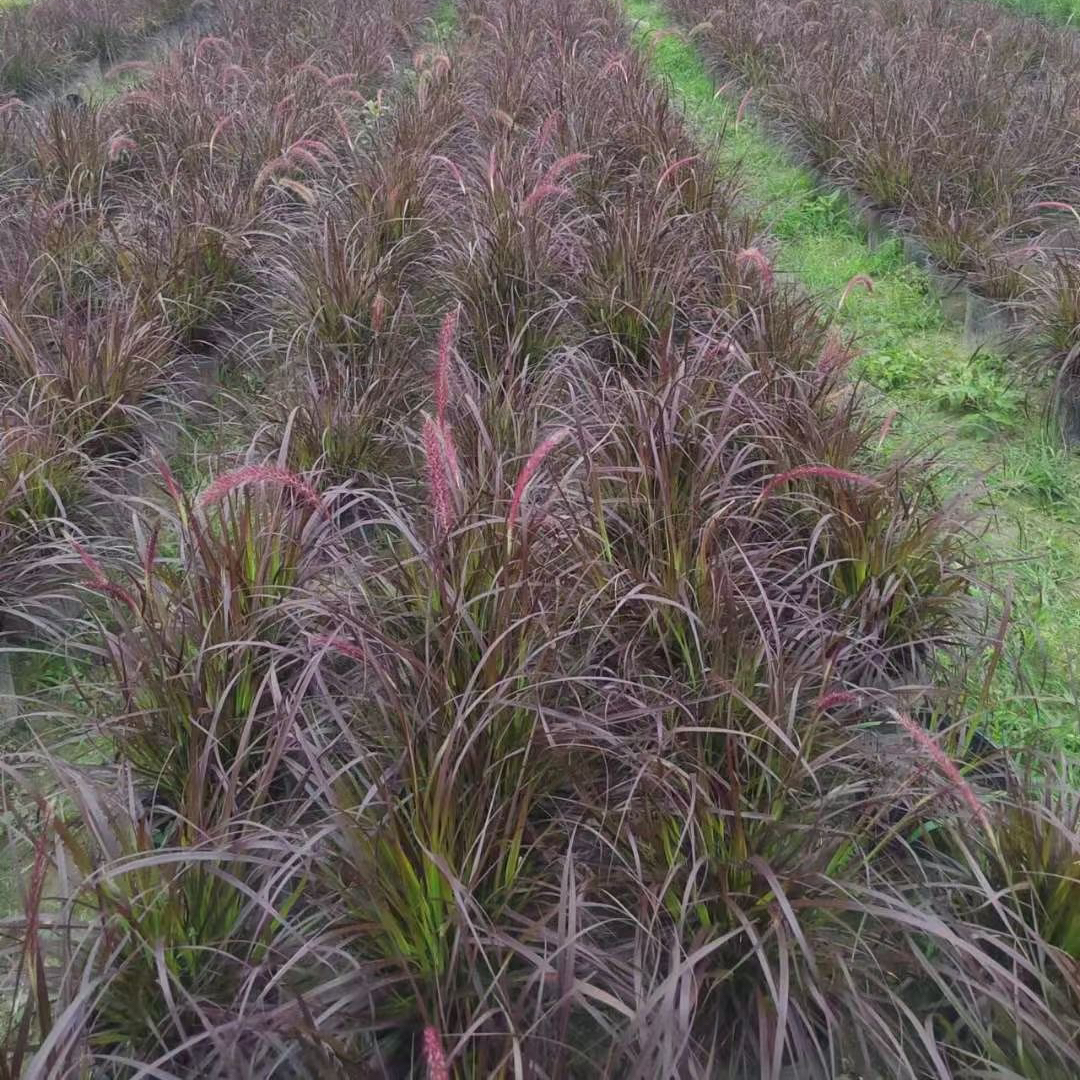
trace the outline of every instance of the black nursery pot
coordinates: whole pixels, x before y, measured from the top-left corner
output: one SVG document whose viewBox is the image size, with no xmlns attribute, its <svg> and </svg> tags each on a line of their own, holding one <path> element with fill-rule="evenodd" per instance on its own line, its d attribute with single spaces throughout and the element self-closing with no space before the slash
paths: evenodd
<svg viewBox="0 0 1080 1080">
<path fill-rule="evenodd" d="M 1017 312 L 1013 304 L 990 299 L 973 292 L 968 292 L 964 329 L 966 341 L 972 347 L 990 349 L 994 351 L 1007 351 L 1015 339 L 1017 323 Z"/>
<path fill-rule="evenodd" d="M 1057 398 L 1057 412 L 1062 436 L 1067 446 L 1073 449 L 1080 449 L 1080 380 L 1069 379 L 1060 386 Z"/>
</svg>

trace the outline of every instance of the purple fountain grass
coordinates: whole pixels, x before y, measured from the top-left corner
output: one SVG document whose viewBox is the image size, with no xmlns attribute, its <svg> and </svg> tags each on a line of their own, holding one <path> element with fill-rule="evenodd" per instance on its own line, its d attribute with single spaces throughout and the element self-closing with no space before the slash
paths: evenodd
<svg viewBox="0 0 1080 1080">
<path fill-rule="evenodd" d="M 112 66 L 101 77 L 106 81 L 111 81 L 129 74 L 137 74 L 142 75 L 153 74 L 157 71 L 155 65 L 147 61 L 125 61 Z"/>
<path fill-rule="evenodd" d="M 554 196 L 561 196 L 565 197 L 570 194 L 569 190 L 563 186 L 555 184 L 538 183 L 525 199 L 523 206 L 526 210 L 533 209 L 543 201 Z"/>
<path fill-rule="evenodd" d="M 318 174 L 324 174 L 326 170 L 321 160 L 307 148 L 298 144 L 292 144 L 285 152 L 282 158 L 292 163 L 298 162 L 307 166 Z"/>
<path fill-rule="evenodd" d="M 860 695 L 854 691 L 834 690 L 824 694 L 817 700 L 817 709 L 823 712 L 829 710 L 859 703 L 861 699 Z"/>
<path fill-rule="evenodd" d="M 900 413 L 899 409 L 893 407 L 885 416 L 879 429 L 877 439 L 876 445 L 879 450 L 882 447 Z"/>
<path fill-rule="evenodd" d="M 560 178 L 580 164 L 590 159 L 590 155 L 582 152 L 576 152 L 564 156 L 552 164 L 535 184 L 523 203 L 524 209 L 533 209 L 543 201 L 553 196 L 568 197 L 571 193 L 569 189 L 558 182 Z"/>
<path fill-rule="evenodd" d="M 772 264 L 764 253 L 758 247 L 744 248 L 736 254 L 736 266 L 740 267 L 751 266 L 756 269 L 763 289 L 770 290 L 774 282 L 774 272 Z"/>
<path fill-rule="evenodd" d="M 195 504 L 201 508 L 211 507 L 220 503 L 234 491 L 250 485 L 271 484 L 285 488 L 295 493 L 300 499 L 314 510 L 320 511 L 324 508 L 321 496 L 304 478 L 287 469 L 270 465 L 248 465 L 222 474 L 203 490 Z"/>
<path fill-rule="evenodd" d="M 748 88 L 745 92 L 741 100 L 737 109 L 735 121 L 736 126 L 739 126 L 742 122 L 749 106 L 753 91 L 753 88 Z"/>
<path fill-rule="evenodd" d="M 233 43 L 223 38 L 211 35 L 203 36 L 197 43 L 193 53 L 195 61 L 203 60 L 206 53 L 215 51 L 226 57 L 233 55 Z"/>
<path fill-rule="evenodd" d="M 660 175 L 656 184 L 656 192 L 659 193 L 666 181 L 672 177 L 679 170 L 692 163 L 700 160 L 700 155 L 696 154 L 683 157 L 670 164 Z"/>
<path fill-rule="evenodd" d="M 853 361 L 856 355 L 855 351 L 850 347 L 834 332 L 830 331 L 827 335 L 816 366 L 818 372 L 824 375 L 837 373 L 846 369 Z"/>
<path fill-rule="evenodd" d="M 563 116 L 562 110 L 554 109 L 545 117 L 537 135 L 537 146 L 541 149 L 547 148 L 551 143 L 558 125 Z"/>
<path fill-rule="evenodd" d="M 119 158 L 125 154 L 133 152 L 138 149 L 137 143 L 128 136 L 121 133 L 117 133 L 109 141 L 107 149 L 107 157 L 110 163 L 117 161 Z"/>
<path fill-rule="evenodd" d="M 423 1032 L 423 1048 L 428 1080 L 450 1080 L 450 1071 L 440 1035 L 437 1029 L 432 1025 L 427 1025 Z"/>
<path fill-rule="evenodd" d="M 553 432 L 540 442 L 530 455 L 517 477 L 507 516 L 507 532 L 511 533 L 519 515 L 522 500 L 528 485 L 546 458 L 570 432 L 564 427 Z"/>
<path fill-rule="evenodd" d="M 226 128 L 235 123 L 237 118 L 237 114 L 231 113 L 221 117 L 216 123 L 212 131 L 208 142 L 208 146 L 211 152 L 218 138 Z"/>
<path fill-rule="evenodd" d="M 447 427 L 428 416 L 424 422 L 422 435 L 432 516 L 437 536 L 446 536 L 453 527 L 455 516 L 452 486 L 455 481 L 454 472 L 456 465 L 451 465 L 451 453 L 456 464 L 456 454 L 450 449 L 453 445 Z"/>
<path fill-rule="evenodd" d="M 290 192 L 295 195 L 310 208 L 318 204 L 318 196 L 315 190 L 309 186 L 291 178 L 277 178 L 275 182 L 275 186 Z"/>
<path fill-rule="evenodd" d="M 176 507 L 183 507 L 185 503 L 185 496 L 182 488 L 166 458 L 159 454 L 154 457 L 153 463 L 161 478 L 167 492 Z"/>
<path fill-rule="evenodd" d="M 889 714 L 904 730 L 916 745 L 935 765 L 951 786 L 954 793 L 967 807 L 973 816 L 989 833 L 991 829 L 987 810 L 959 769 L 956 763 L 941 747 L 923 726 L 915 721 L 907 713 L 890 708 Z"/>
<path fill-rule="evenodd" d="M 540 182 L 543 185 L 554 185 L 566 174 L 590 159 L 591 155 L 584 152 L 573 152 L 558 159 L 546 170 Z"/>
<path fill-rule="evenodd" d="M 467 189 L 463 174 L 457 164 L 443 154 L 432 154 L 430 160 L 438 162 L 444 166 L 454 179 L 463 195 L 467 193 Z"/>
<path fill-rule="evenodd" d="M 258 192 L 276 175 L 292 167 L 290 159 L 282 155 L 275 158 L 265 164 L 256 176 L 253 185 L 253 191 Z"/>
<path fill-rule="evenodd" d="M 241 1060 L 250 1075 L 500 1075 L 637 1079 L 700 1076 L 1080 1075 L 1073 936 L 1051 901 L 1076 846 L 1075 825 L 1062 826 L 1046 889 L 1027 888 L 974 818 L 1004 834 L 1014 790 L 987 798 L 991 777 L 966 747 L 967 685 L 985 667 L 980 586 L 966 532 L 919 460 L 876 460 L 878 422 L 844 380 L 852 344 L 834 333 L 830 306 L 783 286 L 739 201 L 731 157 L 700 145 L 608 0 L 471 0 L 445 56 L 425 49 L 416 81 L 395 78 L 431 12 L 429 0 L 370 0 L 359 19 L 348 0 L 216 0 L 214 25 L 226 47 L 188 41 L 146 77 L 154 92 L 112 101 L 87 146 L 101 159 L 110 131 L 130 132 L 139 149 L 89 193 L 41 183 L 4 142 L 16 188 L 0 197 L 11 233 L 50 263 L 34 305 L 25 303 L 19 243 L 0 251 L 0 293 L 16 321 L 58 311 L 70 335 L 88 274 L 110 296 L 114 273 L 140 283 L 118 308 L 199 307 L 198 329 L 181 346 L 243 367 L 208 486 L 189 495 L 161 459 L 161 494 L 128 498 L 80 553 L 68 543 L 115 487 L 106 461 L 36 521 L 0 487 L 0 634 L 24 633 L 23 574 L 50 563 L 90 610 L 62 643 L 79 657 L 76 709 L 66 686 L 33 686 L 34 743 L 53 755 L 8 754 L 4 793 L 13 866 L 35 866 L 25 920 L 0 935 L 0 968 L 41 955 L 40 978 L 16 985 L 0 1068 L 35 1054 L 29 1076 L 117 1070 L 226 1080 Z M 332 506 L 316 474 L 345 485 L 332 551 L 321 545 L 308 507 Z M 883 710 L 902 701 L 927 701 L 951 719 L 949 737 Z M 32 828 L 40 791 L 69 792 L 45 846 Z M 33 480 L 35 447 L 15 437 L 0 469 Z M 223 272 L 230 286 L 210 319 L 201 279 Z M 782 0 L 754 0 L 767 18 L 734 31 L 772 34 Z M 162 232 L 193 238 L 158 274 Z M 233 432 L 252 424 L 257 448 L 236 467 Z M 882 726 L 903 751 L 903 769 L 882 762 Z M 822 4 L 804 0 L 797 26 L 811 37 Z M 7 780 L 27 759 L 27 799 L 12 798 Z M 762 61 L 759 97 L 764 111 L 777 95 Z M 832 29 L 860 13 L 828 8 Z M 365 108 L 384 81 L 387 108 Z M 68 752 L 85 732 L 93 754 Z M 153 389 L 167 405 L 176 380 Z"/>
<path fill-rule="evenodd" d="M 252 79 L 250 74 L 246 69 L 239 65 L 234 63 L 223 64 L 219 78 L 223 88 L 228 88 L 236 84 L 242 84 L 246 86 L 250 86 Z"/>
<path fill-rule="evenodd" d="M 102 566 L 86 549 L 80 542 L 72 539 L 71 544 L 83 565 L 89 573 L 89 585 L 95 591 L 119 601 L 134 611 L 138 609 L 138 604 L 134 597 L 125 589 L 109 579 Z"/>
<path fill-rule="evenodd" d="M 329 77 L 326 72 L 311 61 L 305 61 L 298 65 L 295 70 L 297 74 L 310 74 L 319 82 L 325 85 L 329 83 Z"/>
<path fill-rule="evenodd" d="M 312 138 L 304 138 L 296 141 L 285 151 L 287 157 L 293 151 L 302 150 L 330 161 L 337 162 L 338 158 L 336 151 L 323 140 Z"/>
<path fill-rule="evenodd" d="M 865 475 L 842 469 L 824 465 L 805 465 L 788 470 L 771 478 L 759 497 L 759 501 L 766 501 L 776 488 L 793 480 L 804 479 L 825 479 L 840 483 L 849 483 L 858 487 L 881 487 L 880 481 Z"/>
<path fill-rule="evenodd" d="M 382 291 L 377 291 L 372 303 L 371 312 L 371 326 L 374 333 L 379 334 L 383 331 L 388 307 L 388 301 Z"/>
<path fill-rule="evenodd" d="M 338 635 L 313 635 L 310 640 L 311 647 L 318 649 L 328 649 L 362 663 L 367 660 L 367 653 L 360 645 L 353 641 Z"/>
<path fill-rule="evenodd" d="M 860 274 L 854 276 L 845 284 L 838 302 L 838 308 L 842 308 L 853 291 L 857 287 L 862 287 L 869 294 L 874 293 L 874 285 L 872 280 L 869 276 Z"/>
</svg>

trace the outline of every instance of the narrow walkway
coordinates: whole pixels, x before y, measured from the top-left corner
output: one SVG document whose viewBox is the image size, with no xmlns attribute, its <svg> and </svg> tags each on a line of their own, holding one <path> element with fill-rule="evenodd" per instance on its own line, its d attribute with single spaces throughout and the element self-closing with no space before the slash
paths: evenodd
<svg viewBox="0 0 1080 1080">
<path fill-rule="evenodd" d="M 981 508 L 993 508 L 991 527 L 980 541 L 980 553 L 996 564 L 992 575 L 997 585 L 1013 582 L 1014 612 L 1008 647 L 1010 664 L 1001 666 L 987 727 L 1005 741 L 1043 738 L 1080 750 L 1080 706 L 1077 694 L 1077 660 L 1080 656 L 1080 460 L 1060 449 L 1045 431 L 1037 407 L 1026 407 L 1022 391 L 1011 383 L 999 358 L 967 348 L 960 333 L 949 325 L 923 271 L 905 260 L 899 240 L 889 240 L 872 249 L 839 190 L 823 190 L 817 180 L 760 131 L 736 92 L 717 91 L 699 54 L 674 28 L 660 4 L 645 0 L 622 0 L 628 17 L 636 23 L 636 39 L 650 51 L 657 74 L 670 80 L 687 114 L 705 140 L 718 142 L 720 159 L 739 164 L 746 198 L 779 243 L 775 255 L 777 270 L 792 275 L 837 310 L 836 327 L 856 337 L 860 355 L 853 372 L 872 386 L 883 418 L 895 412 L 888 439 L 890 446 L 933 446 L 945 466 L 943 494 L 970 488 Z M 848 285 L 858 276 L 872 279 L 873 293 Z"/>
</svg>

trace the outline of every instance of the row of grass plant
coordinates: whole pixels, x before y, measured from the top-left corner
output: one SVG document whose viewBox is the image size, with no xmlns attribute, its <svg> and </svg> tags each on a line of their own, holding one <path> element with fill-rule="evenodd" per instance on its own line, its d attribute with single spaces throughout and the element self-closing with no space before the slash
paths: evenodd
<svg viewBox="0 0 1080 1080">
<path fill-rule="evenodd" d="M 1080 321 L 1075 270 L 1077 185 L 1072 159 L 1080 122 L 1079 40 L 1073 31 L 1014 15 L 990 3 L 877 2 L 840 8 L 779 0 L 731 0 L 718 6 L 701 0 L 678 0 L 668 6 L 725 82 L 738 85 L 776 134 L 790 138 L 816 169 L 855 192 L 894 225 L 917 235 L 940 270 L 961 275 L 983 296 L 1020 320 L 1014 349 L 1052 392 L 1049 403 L 1069 440 L 1075 432 L 1076 343 Z M 1017 363 L 1018 375 L 1030 369 Z"/>
<path fill-rule="evenodd" d="M 304 20 L 239 1 L 218 11 L 218 35 L 186 43 L 159 63 L 129 64 L 114 76 L 121 80 L 134 67 L 140 86 L 78 105 L 62 99 L 18 106 L 5 113 L 4 150 L 10 166 L 0 203 L 5 242 L 0 257 L 3 417 L 3 555 L 7 572 L 0 586 L 0 623 L 48 628 L 49 618 L 70 603 L 57 589 L 75 556 L 66 536 L 107 537 L 119 522 L 101 511 L 124 492 L 132 493 L 154 457 L 169 453 L 184 419 L 210 420 L 208 366 L 243 386 L 243 368 L 225 358 L 242 355 L 245 331 L 258 306 L 253 285 L 283 223 L 296 218 L 312 195 L 301 179 L 308 173 L 343 172 L 378 108 L 378 94 L 408 42 L 395 17 L 373 12 L 348 29 L 345 10 L 330 4 L 311 10 Z M 334 80 L 308 62 L 313 43 L 333 41 Z M 420 24 L 425 5 L 406 5 L 405 18 Z"/>
<path fill-rule="evenodd" d="M 111 65 L 126 57 L 133 49 L 167 27 L 177 24 L 187 17 L 193 6 L 189 0 L 35 0 L 32 2 L 0 6 L 0 94 L 21 98 L 53 88 L 72 78 L 88 64 Z"/>
<path fill-rule="evenodd" d="M 666 33 L 672 25 L 660 5 L 634 0 L 626 6 L 661 77 L 669 78 L 705 139 L 722 132 L 722 153 L 742 166 L 748 201 L 758 207 L 778 242 L 777 265 L 838 310 L 835 318 L 858 352 L 853 371 L 875 389 L 879 414 L 888 421 L 889 446 L 904 442 L 939 447 L 946 489 L 965 493 L 991 513 L 996 524 L 981 538 L 987 560 L 997 564 L 998 593 L 1012 596 L 1009 663 L 999 674 L 1009 678 L 984 724 L 994 737 L 1025 743 L 1038 738 L 1075 747 L 1077 707 L 1075 657 L 1080 647 L 1080 626 L 1075 615 L 1080 594 L 1076 563 L 1080 531 L 1080 466 L 1046 429 L 1006 361 L 992 352 L 967 346 L 960 330 L 948 324 L 926 272 L 906 260 L 899 239 L 872 248 L 843 191 L 825 186 L 769 137 L 751 116 L 739 115 L 739 94 L 720 95 L 692 43 Z"/>
</svg>

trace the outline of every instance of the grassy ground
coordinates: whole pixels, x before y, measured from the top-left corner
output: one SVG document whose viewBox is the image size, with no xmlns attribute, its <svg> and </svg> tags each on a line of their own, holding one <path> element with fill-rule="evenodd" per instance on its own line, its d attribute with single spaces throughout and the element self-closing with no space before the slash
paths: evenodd
<svg viewBox="0 0 1080 1080">
<path fill-rule="evenodd" d="M 678 37 L 655 33 L 670 26 L 660 5 L 644 0 L 626 0 L 627 15 L 638 22 L 639 39 L 652 49 L 656 71 L 670 80 L 704 137 L 723 135 L 721 157 L 741 164 L 746 196 L 778 239 L 777 269 L 793 275 L 837 309 L 837 327 L 856 336 L 861 355 L 854 372 L 872 386 L 884 417 L 896 409 L 888 441 L 893 445 L 932 445 L 941 455 L 945 492 L 970 490 L 978 507 L 989 511 L 989 526 L 978 542 L 978 553 L 994 565 L 984 573 L 998 590 L 1012 589 L 1014 614 L 1008 641 L 1010 664 L 1000 673 L 992 713 L 983 723 L 1005 741 L 1036 739 L 1080 749 L 1074 658 L 1080 656 L 1080 460 L 1062 450 L 1046 432 L 1038 409 L 1012 381 L 1002 359 L 966 347 L 961 333 L 948 324 L 923 272 L 905 260 L 898 242 L 891 241 L 872 251 L 841 193 L 826 191 L 748 118 L 736 123 L 738 100 L 718 94 L 697 51 Z M 857 287 L 840 306 L 847 283 L 861 274 L 873 279 L 872 295 Z"/>
<path fill-rule="evenodd" d="M 1062 22 L 1070 24 L 1080 24 L 1080 0 L 995 0 L 1002 5 L 1023 14 L 1044 18 L 1048 20 Z"/>
</svg>

